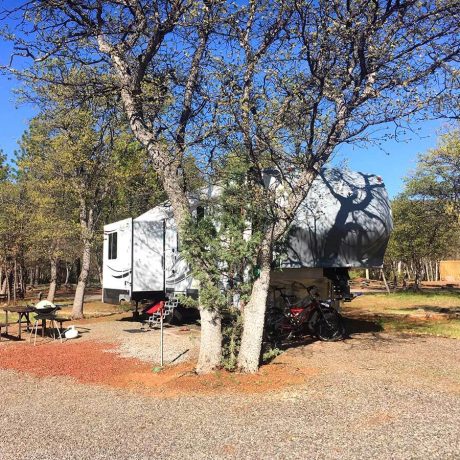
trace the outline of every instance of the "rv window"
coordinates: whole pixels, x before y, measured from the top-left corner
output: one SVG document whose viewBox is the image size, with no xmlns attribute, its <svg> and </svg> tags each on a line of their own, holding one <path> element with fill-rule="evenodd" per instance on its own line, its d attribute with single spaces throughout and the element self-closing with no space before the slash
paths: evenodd
<svg viewBox="0 0 460 460">
<path fill-rule="evenodd" d="M 108 235 L 108 260 L 112 260 L 117 258 L 117 232 L 115 232 Z"/>
</svg>

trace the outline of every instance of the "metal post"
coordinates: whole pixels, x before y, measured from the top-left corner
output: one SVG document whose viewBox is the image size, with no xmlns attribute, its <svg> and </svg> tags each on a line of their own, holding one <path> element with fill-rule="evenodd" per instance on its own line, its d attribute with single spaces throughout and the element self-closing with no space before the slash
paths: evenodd
<svg viewBox="0 0 460 460">
<path fill-rule="evenodd" d="M 160 366 L 163 367 L 163 326 L 164 310 L 164 306 L 161 310 L 160 323 Z"/>
</svg>

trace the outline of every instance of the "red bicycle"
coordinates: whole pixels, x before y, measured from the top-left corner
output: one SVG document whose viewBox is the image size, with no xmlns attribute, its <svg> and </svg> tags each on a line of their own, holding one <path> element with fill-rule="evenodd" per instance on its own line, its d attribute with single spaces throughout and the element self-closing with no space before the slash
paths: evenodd
<svg viewBox="0 0 460 460">
<path fill-rule="evenodd" d="M 333 341 L 342 340 L 345 336 L 345 330 L 342 317 L 332 305 L 329 301 L 321 300 L 316 286 L 305 287 L 301 285 L 307 291 L 307 295 L 299 300 L 296 296 L 288 295 L 284 292 L 285 288 L 277 287 L 273 289 L 279 293 L 279 298 L 283 304 L 267 309 L 265 328 L 266 339 L 271 342 L 279 342 L 285 340 L 289 340 L 300 336 L 309 335 L 316 337 L 323 341 Z"/>
</svg>

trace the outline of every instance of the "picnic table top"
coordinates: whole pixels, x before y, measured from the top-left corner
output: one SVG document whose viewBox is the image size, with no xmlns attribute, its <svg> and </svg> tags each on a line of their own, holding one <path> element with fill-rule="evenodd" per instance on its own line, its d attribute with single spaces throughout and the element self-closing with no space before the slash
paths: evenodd
<svg viewBox="0 0 460 460">
<path fill-rule="evenodd" d="M 35 311 L 34 307 L 30 306 L 6 306 L 1 308 L 5 311 L 17 313 L 27 313 Z"/>
<path fill-rule="evenodd" d="M 37 309 L 32 305 L 26 305 L 21 306 L 5 306 L 1 309 L 7 312 L 19 313 L 23 313 L 40 312 L 41 309 Z M 59 310 L 61 309 L 61 305 L 55 304 L 55 310 Z M 47 311 L 48 309 L 49 308 L 45 308 L 42 310 Z"/>
</svg>

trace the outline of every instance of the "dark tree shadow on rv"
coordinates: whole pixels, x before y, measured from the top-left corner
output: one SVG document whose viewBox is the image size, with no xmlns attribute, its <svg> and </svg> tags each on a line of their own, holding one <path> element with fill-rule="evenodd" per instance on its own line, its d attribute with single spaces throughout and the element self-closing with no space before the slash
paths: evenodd
<svg viewBox="0 0 460 460">
<path fill-rule="evenodd" d="M 321 170 L 316 186 L 304 202 L 302 218 L 291 228 L 287 243 L 288 266 L 337 267 L 379 265 L 383 257 L 391 228 L 390 211 L 383 183 L 371 183 L 371 179 L 377 176 L 360 173 L 345 173 L 337 169 Z"/>
<path fill-rule="evenodd" d="M 365 266 L 371 258 L 383 258 L 386 247 L 386 234 L 388 230 L 386 223 L 379 215 L 371 210 L 370 205 L 373 200 L 377 200 L 380 206 L 388 204 L 380 202 L 380 194 L 374 192 L 378 189 L 383 189 L 383 183 L 371 185 L 370 178 L 375 176 L 358 173 L 364 180 L 364 186 L 360 187 L 348 181 L 338 170 L 334 170 L 332 174 L 339 177 L 350 189 L 348 196 L 344 196 L 336 192 L 329 181 L 322 175 L 325 184 L 332 196 L 341 204 L 334 223 L 326 237 L 323 254 L 326 262 L 331 262 L 341 257 L 336 251 L 338 241 L 341 250 L 352 249 L 349 254 L 342 255 L 350 261 L 355 259 Z M 371 240 L 370 235 L 374 233 L 379 222 L 386 231 L 382 232 L 384 237 Z M 365 196 L 359 196 L 360 192 Z"/>
</svg>

